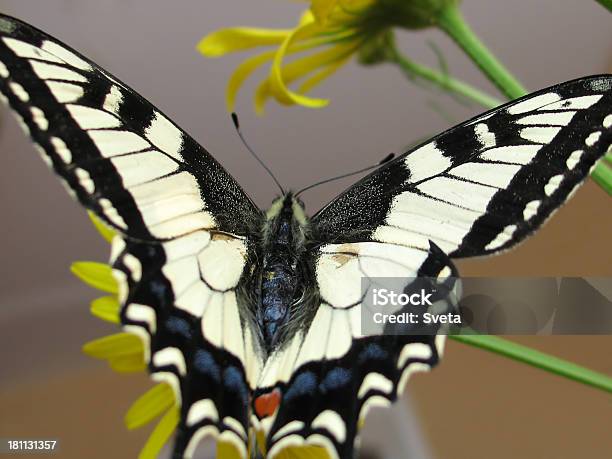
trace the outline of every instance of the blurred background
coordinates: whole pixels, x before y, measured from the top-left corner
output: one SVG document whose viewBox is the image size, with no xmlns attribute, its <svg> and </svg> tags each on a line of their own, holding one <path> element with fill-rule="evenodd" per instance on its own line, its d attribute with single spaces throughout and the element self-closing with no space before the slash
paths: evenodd
<svg viewBox="0 0 612 459">
<path fill-rule="evenodd" d="M 0 437 L 57 437 L 62 443 L 58 457 L 80 459 L 136 457 L 148 431 L 126 432 L 122 420 L 129 403 L 150 386 L 146 375 L 116 375 L 103 364 L 80 355 L 83 342 L 117 330 L 88 315 L 88 302 L 98 294 L 71 276 L 68 265 L 75 260 L 107 261 L 108 247 L 91 226 L 83 210 L 71 200 L 41 160 L 6 109 L 0 110 L 0 226 L 2 262 L 0 266 Z M 224 108 L 225 80 L 247 54 L 207 60 L 194 50 L 201 37 L 217 28 L 238 25 L 292 28 L 306 3 L 277 0 L 220 0 L 171 2 L 156 0 L 44 0 L 0 0 L 0 11 L 27 21 L 74 47 L 141 93 L 204 145 L 229 171 L 262 208 L 277 194 L 272 182 L 242 147 Z M 606 458 L 612 449 L 612 400 L 607 394 L 455 342 L 449 342 L 444 361 L 433 373 L 414 377 L 408 385 L 406 403 L 410 398 L 415 457 L 440 458 Z M 371 164 L 392 151 L 401 152 L 406 145 L 435 134 L 481 111 L 480 107 L 463 105 L 445 94 L 425 90 L 406 81 L 397 68 L 388 66 L 365 68 L 351 62 L 313 93 L 333 100 L 323 111 L 269 104 L 265 117 L 256 117 L 251 104 L 252 92 L 263 72 L 247 84 L 239 96 L 237 108 L 246 138 L 287 187 L 295 188 Z M 589 74 L 612 72 L 612 16 L 594 1 L 552 0 L 465 0 L 462 10 L 475 31 L 528 89 L 533 90 Z M 612 276 L 610 199 L 590 180 L 542 231 L 514 251 L 492 258 L 459 262 L 463 275 L 540 276 L 577 275 Z M 452 74 L 496 95 L 496 91 L 455 45 L 438 30 L 399 33 L 399 46 L 411 59 L 436 67 L 437 59 L 428 41 L 440 48 Z M 612 337 L 520 337 L 517 341 L 612 375 Z M 319 187 L 303 196 L 312 213 L 349 184 L 350 180 Z"/>
</svg>

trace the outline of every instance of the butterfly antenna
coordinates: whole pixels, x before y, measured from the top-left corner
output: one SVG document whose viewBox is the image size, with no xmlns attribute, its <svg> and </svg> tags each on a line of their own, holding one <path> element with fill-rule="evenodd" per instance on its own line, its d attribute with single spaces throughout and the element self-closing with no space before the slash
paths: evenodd
<svg viewBox="0 0 612 459">
<path fill-rule="evenodd" d="M 391 153 L 377 163 L 361 169 L 348 173 L 337 176 L 320 181 L 303 188 L 294 194 L 296 197 L 303 192 L 323 184 L 355 175 L 362 173 L 380 166 L 390 161 L 395 157 L 395 153 Z"/>
<path fill-rule="evenodd" d="M 237 114 L 232 111 L 231 116 L 232 120 L 238 135 L 244 145 L 247 149 L 252 155 L 267 172 L 271 177 L 280 190 L 282 195 L 286 194 L 284 189 L 273 173 L 270 169 L 259 157 L 249 145 L 246 141 L 241 131 L 239 123 Z"/>
</svg>

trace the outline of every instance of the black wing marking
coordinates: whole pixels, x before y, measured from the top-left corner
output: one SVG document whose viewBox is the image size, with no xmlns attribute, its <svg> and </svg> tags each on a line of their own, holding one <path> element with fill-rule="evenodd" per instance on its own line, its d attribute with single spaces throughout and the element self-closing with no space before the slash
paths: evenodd
<svg viewBox="0 0 612 459">
<path fill-rule="evenodd" d="M 0 15 L 0 89 L 22 121 L 25 129 L 40 148 L 42 156 L 62 178 L 83 205 L 125 235 L 138 239 L 168 239 L 200 229 L 214 229 L 240 235 L 247 235 L 250 223 L 260 218 L 260 212 L 235 181 L 210 154 L 141 96 L 75 51 L 39 30 L 16 19 Z"/>
<path fill-rule="evenodd" d="M 453 258 L 490 254 L 513 246 L 539 227 L 557 208 L 563 204 L 612 144 L 612 76 L 603 75 L 582 78 L 545 89 L 499 107 L 451 129 L 383 166 L 348 189 L 315 215 L 312 221 L 322 240 L 343 242 L 373 240 L 427 248 L 430 238 Z"/>
<path fill-rule="evenodd" d="M 293 448 L 316 447 L 324 449 L 327 454 L 313 457 L 352 458 L 359 442 L 358 432 L 371 408 L 377 406 L 388 406 L 397 399 L 409 377 L 416 372 L 427 371 L 437 364 L 441 355 L 444 338 L 432 336 L 399 336 L 379 336 L 359 339 L 354 341 L 348 353 L 337 359 L 314 362 L 301 366 L 285 386 L 283 399 L 269 431 L 268 442 L 270 455 L 287 450 L 288 458 Z"/>
<path fill-rule="evenodd" d="M 123 329 L 141 337 L 145 344 L 146 360 L 153 379 L 167 382 L 173 389 L 182 412 L 173 457 L 189 457 L 202 435 L 212 435 L 237 457 L 247 457 L 249 399 L 261 365 L 257 341 L 250 332 L 249 315 L 245 311 L 236 291 L 252 249 L 248 237 L 251 223 L 258 224 L 261 214 L 238 185 L 206 151 L 138 94 L 68 47 L 38 30 L 18 20 L 0 14 L 0 89 L 47 161 L 81 203 L 120 232 L 113 242 L 111 261 L 118 285 Z"/>
</svg>

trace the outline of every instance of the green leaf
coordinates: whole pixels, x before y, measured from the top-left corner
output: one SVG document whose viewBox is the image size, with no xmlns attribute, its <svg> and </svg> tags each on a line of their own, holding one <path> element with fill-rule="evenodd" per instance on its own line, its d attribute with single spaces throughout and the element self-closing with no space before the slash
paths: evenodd
<svg viewBox="0 0 612 459">
<path fill-rule="evenodd" d="M 567 361 L 501 338 L 496 336 L 486 335 L 450 335 L 451 339 L 495 353 L 579 382 L 612 393 L 612 377 L 591 370 Z"/>
<path fill-rule="evenodd" d="M 611 12 L 612 12 L 612 0 L 596 0 L 596 1 Z"/>
</svg>

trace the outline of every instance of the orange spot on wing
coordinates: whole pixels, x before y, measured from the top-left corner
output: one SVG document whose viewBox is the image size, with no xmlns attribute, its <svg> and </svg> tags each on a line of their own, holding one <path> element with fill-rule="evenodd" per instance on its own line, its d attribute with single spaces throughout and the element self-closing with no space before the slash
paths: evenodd
<svg viewBox="0 0 612 459">
<path fill-rule="evenodd" d="M 279 405 L 281 400 L 281 393 L 279 389 L 274 389 L 273 391 L 266 394 L 261 395 L 255 399 L 254 404 L 255 411 L 258 417 L 262 418 L 270 416 L 275 412 Z"/>
</svg>

